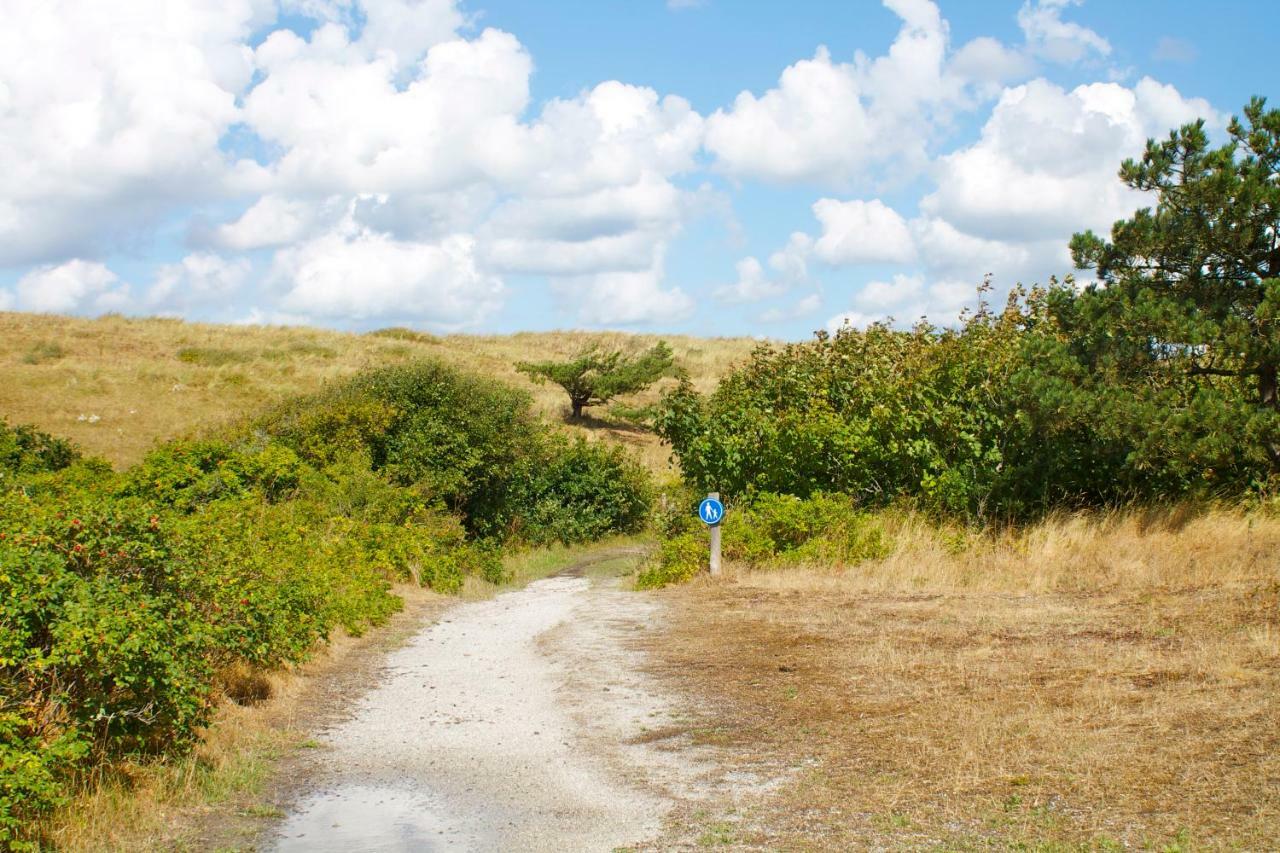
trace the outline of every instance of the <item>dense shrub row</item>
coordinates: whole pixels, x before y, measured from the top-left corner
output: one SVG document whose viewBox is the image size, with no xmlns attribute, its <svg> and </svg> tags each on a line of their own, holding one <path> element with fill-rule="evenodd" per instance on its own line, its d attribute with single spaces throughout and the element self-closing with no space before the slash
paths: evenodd
<svg viewBox="0 0 1280 853">
<path fill-rule="evenodd" d="M 462 374 L 441 363 L 427 362 L 370 372 L 315 396 L 296 400 L 267 415 L 249 429 L 286 445 L 311 464 L 324 465 L 343 455 L 358 454 L 390 482 L 418 490 L 460 515 L 469 531 L 480 538 L 504 540 L 514 535 L 533 543 L 586 541 L 610 532 L 633 531 L 643 525 L 649 506 L 648 472 L 615 447 L 570 440 L 543 427 L 531 414 L 529 397 L 522 392 L 481 377 Z"/>
<path fill-rule="evenodd" d="M 1140 373 L 1101 358 L 1080 333 L 1078 315 L 1084 302 L 1069 283 L 1013 296 L 1003 313 L 978 312 L 960 328 L 940 330 L 924 325 L 906 332 L 879 325 L 778 348 L 764 345 L 705 398 L 685 384 L 667 396 L 656 422 L 691 485 L 737 497 L 756 490 L 807 496 L 820 491 L 846 492 L 868 506 L 907 499 L 930 511 L 979 519 L 1026 519 L 1055 508 L 1241 494 L 1264 487 L 1276 470 L 1263 439 L 1280 429 L 1280 412 L 1259 409 L 1238 380 L 1191 374 L 1173 359 L 1145 362 Z"/>
<path fill-rule="evenodd" d="M 368 374 L 310 399 L 298 400 L 222 437 L 176 442 L 159 448 L 131 470 L 119 474 L 39 431 L 0 424 L 0 846 L 21 844 L 30 819 L 62 801 L 88 769 L 188 747 L 208 721 L 224 673 L 300 661 L 338 625 L 356 634 L 399 609 L 392 581 L 416 581 L 443 592 L 457 591 L 468 575 L 502 581 L 501 546 L 515 540 L 572 542 L 634 529 L 647 518 L 649 494 L 644 473 L 618 450 L 558 438 L 530 417 L 524 397 L 431 363 Z"/>
<path fill-rule="evenodd" d="M 812 563 L 839 567 L 886 555 L 891 544 L 879 520 L 861 509 L 850 496 L 817 492 L 806 498 L 765 492 L 751 492 L 735 503 L 722 524 L 722 549 L 724 558 L 741 565 L 763 567 Z M 708 533 L 696 514 L 697 494 L 687 489 L 676 489 L 653 514 L 654 525 L 662 540 L 656 553 L 636 580 L 639 588 L 654 588 L 690 579 L 708 564 Z"/>
</svg>

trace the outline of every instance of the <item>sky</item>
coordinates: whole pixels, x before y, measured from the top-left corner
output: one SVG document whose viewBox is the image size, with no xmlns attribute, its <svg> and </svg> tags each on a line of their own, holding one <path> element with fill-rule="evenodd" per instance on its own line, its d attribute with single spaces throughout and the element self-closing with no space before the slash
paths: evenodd
<svg viewBox="0 0 1280 853">
<path fill-rule="evenodd" d="M 1077 230 L 1106 230 L 1149 200 L 1117 179 L 1119 163 L 1183 123 L 1203 118 L 1217 138 L 1251 95 L 1270 95 L 1278 20 L 1263 0 L 1206 3 L 1165 0 L 844 0 L 597 0 L 0 0 L 0 310 L 77 314 L 161 315 L 216 322 L 314 325 L 355 331 L 397 325 L 442 332 L 598 328 L 800 339 L 818 329 L 882 321 L 952 323 L 988 274 L 997 293 L 1073 272 L 1066 243 Z"/>
</svg>

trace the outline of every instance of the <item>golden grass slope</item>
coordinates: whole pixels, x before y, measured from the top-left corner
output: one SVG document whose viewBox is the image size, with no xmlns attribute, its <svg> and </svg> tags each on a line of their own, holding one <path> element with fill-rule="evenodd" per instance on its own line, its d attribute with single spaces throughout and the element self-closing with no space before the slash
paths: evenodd
<svg viewBox="0 0 1280 853">
<path fill-rule="evenodd" d="M 577 332 L 522 333 L 497 336 L 452 335 L 440 337 L 401 329 L 361 335 L 309 328 L 197 324 L 167 319 L 134 319 L 114 316 L 92 319 L 0 312 L 0 415 L 13 423 L 30 423 L 57 435 L 71 438 L 92 454 L 104 457 L 120 468 L 137 461 L 158 441 L 210 427 L 260 409 L 286 396 L 318 390 L 323 384 L 371 367 L 431 356 L 529 390 L 538 410 L 553 420 L 560 418 L 568 407 L 559 387 L 535 385 L 513 368 L 516 361 L 567 357 L 592 340 L 623 349 L 650 346 L 659 336 Z M 749 339 L 665 337 L 697 386 L 708 391 L 731 364 L 744 358 L 756 343 Z M 654 469 L 665 467 L 667 455 L 651 434 L 594 420 L 586 429 L 632 444 Z M 627 401 L 640 404 L 653 401 L 669 381 Z"/>
<path fill-rule="evenodd" d="M 695 741 L 719 747 L 740 770 L 770 775 L 785 767 L 790 783 L 734 820 L 708 828 L 752 849 L 1280 850 L 1280 518 L 1236 509 L 1058 516 L 1019 531 L 987 536 L 939 529 L 911 516 L 888 521 L 897 547 L 887 558 L 851 566 L 731 573 L 723 582 L 702 581 L 660 592 L 675 613 L 666 632 L 649 639 L 649 652 L 667 678 L 704 708 L 705 718 L 689 724 Z"/>
</svg>

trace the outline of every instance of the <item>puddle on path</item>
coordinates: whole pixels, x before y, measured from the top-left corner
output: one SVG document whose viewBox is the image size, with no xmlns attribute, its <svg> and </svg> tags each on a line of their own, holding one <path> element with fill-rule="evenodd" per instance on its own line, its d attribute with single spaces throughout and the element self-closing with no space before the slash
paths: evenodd
<svg viewBox="0 0 1280 853">
<path fill-rule="evenodd" d="M 345 785 L 338 788 L 320 792 L 300 802 L 296 810 L 280 828 L 274 850 L 278 853 L 345 853 L 356 850 L 374 853 L 398 853 L 402 851 L 476 851 L 494 849 L 470 828 L 449 817 L 443 806 L 421 792 L 386 787 Z"/>
</svg>

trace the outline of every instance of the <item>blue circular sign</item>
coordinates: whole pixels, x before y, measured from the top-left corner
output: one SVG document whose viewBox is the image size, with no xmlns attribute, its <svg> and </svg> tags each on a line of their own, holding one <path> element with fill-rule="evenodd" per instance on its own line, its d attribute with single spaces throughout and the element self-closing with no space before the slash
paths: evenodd
<svg viewBox="0 0 1280 853">
<path fill-rule="evenodd" d="M 701 520 L 706 524 L 711 526 L 718 525 L 722 520 L 724 513 L 724 507 L 720 500 L 710 497 L 703 500 L 699 506 L 698 513 Z"/>
</svg>

